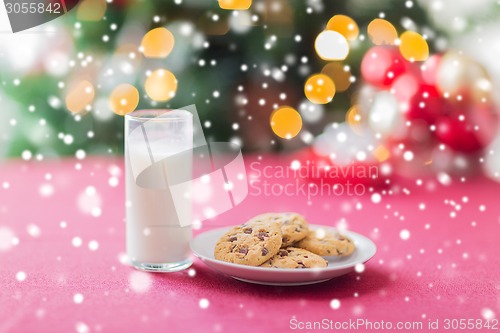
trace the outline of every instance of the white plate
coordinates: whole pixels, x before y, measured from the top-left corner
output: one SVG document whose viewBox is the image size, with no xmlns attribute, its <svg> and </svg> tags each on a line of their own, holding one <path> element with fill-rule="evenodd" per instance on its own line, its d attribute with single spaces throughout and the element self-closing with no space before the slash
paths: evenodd
<svg viewBox="0 0 500 333">
<path fill-rule="evenodd" d="M 214 249 L 217 242 L 222 235 L 233 227 L 226 227 L 205 232 L 200 234 L 191 241 L 191 248 L 194 254 L 204 262 L 208 266 L 216 271 L 230 276 L 241 281 L 258 284 L 287 286 L 313 284 L 326 281 L 353 271 L 356 264 L 363 263 L 367 261 L 375 255 L 376 251 L 376 246 L 371 240 L 359 234 L 349 231 L 342 232 L 353 240 L 356 246 L 356 250 L 350 256 L 342 257 L 324 257 L 328 262 L 328 266 L 324 268 L 290 269 L 277 269 L 257 267 L 230 263 L 214 259 Z M 314 225 L 310 225 L 311 230 L 321 228 L 326 230 L 335 230 L 329 226 Z"/>
</svg>

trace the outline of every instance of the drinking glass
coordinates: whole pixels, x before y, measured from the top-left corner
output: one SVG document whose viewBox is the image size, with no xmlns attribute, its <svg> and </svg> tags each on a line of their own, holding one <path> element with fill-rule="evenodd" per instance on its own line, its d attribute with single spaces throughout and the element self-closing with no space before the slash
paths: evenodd
<svg viewBox="0 0 500 333">
<path fill-rule="evenodd" d="M 175 200 L 169 187 L 173 180 L 188 180 L 192 178 L 193 114 L 184 110 L 137 110 L 125 116 L 125 163 L 126 185 L 126 245 L 128 258 L 133 266 L 142 270 L 161 272 L 172 272 L 188 268 L 192 263 L 188 244 L 192 237 L 191 224 L 181 223 L 190 219 L 191 209 L 189 200 Z"/>
</svg>

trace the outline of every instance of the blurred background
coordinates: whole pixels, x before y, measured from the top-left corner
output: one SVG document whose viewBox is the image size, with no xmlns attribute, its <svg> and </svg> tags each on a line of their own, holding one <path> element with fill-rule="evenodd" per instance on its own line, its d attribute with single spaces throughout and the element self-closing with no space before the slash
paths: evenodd
<svg viewBox="0 0 500 333">
<path fill-rule="evenodd" d="M 15 34 L 0 34 L 0 101 L 1 105 L 0 156 L 40 161 L 69 155 L 81 159 L 93 154 L 118 155 L 123 153 L 123 114 L 138 108 L 178 108 L 196 103 L 208 140 L 236 142 L 247 152 L 292 152 L 342 165 L 357 163 L 390 163 L 390 168 L 411 174 L 422 171 L 422 166 L 446 180 L 448 175 L 483 172 L 496 180 L 500 176 L 500 138 L 497 127 L 500 75 L 500 40 L 497 35 L 500 28 L 500 4 L 495 0 L 358 0 L 340 1 L 318 0 L 165 0 L 161 1 L 117 0 L 84 0 L 67 15 L 32 30 Z"/>
</svg>

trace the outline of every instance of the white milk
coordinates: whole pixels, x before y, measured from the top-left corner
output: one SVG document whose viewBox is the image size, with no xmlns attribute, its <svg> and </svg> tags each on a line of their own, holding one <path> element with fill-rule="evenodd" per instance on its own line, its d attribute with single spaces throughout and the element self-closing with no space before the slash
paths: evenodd
<svg viewBox="0 0 500 333">
<path fill-rule="evenodd" d="M 126 219 L 127 255 L 135 266 L 143 266 L 143 264 L 156 264 L 175 265 L 189 259 L 189 242 L 193 236 L 191 226 L 181 227 L 177 218 L 176 212 L 172 198 L 167 186 L 163 186 L 163 189 L 145 188 L 137 185 L 132 170 L 130 159 L 131 154 L 134 159 L 142 159 L 145 164 L 150 163 L 150 157 L 147 151 L 139 151 L 129 146 L 126 150 L 125 160 L 126 166 L 126 196 L 127 200 Z M 176 159 L 173 163 L 169 163 L 170 170 L 184 178 L 190 179 L 192 174 L 192 158 L 189 154 Z M 143 177 L 140 184 L 148 183 L 166 185 L 166 173 L 160 168 L 156 168 Z M 177 147 L 178 151 L 163 152 L 162 156 L 152 156 L 156 160 L 171 155 L 182 149 Z M 190 206 L 181 213 L 191 216 Z"/>
</svg>

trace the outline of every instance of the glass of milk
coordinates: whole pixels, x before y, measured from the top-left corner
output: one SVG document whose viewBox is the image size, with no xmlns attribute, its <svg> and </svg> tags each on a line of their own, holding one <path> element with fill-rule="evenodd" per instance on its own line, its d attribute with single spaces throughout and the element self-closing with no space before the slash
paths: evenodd
<svg viewBox="0 0 500 333">
<path fill-rule="evenodd" d="M 192 263 L 189 248 L 189 242 L 192 237 L 190 200 L 187 195 L 182 201 L 172 196 L 170 188 L 171 184 L 190 180 L 192 176 L 193 117 L 190 112 L 182 110 L 137 110 L 125 116 L 125 161 L 126 183 L 126 244 L 128 258 L 133 266 L 142 270 L 161 272 L 172 272 L 188 268 Z"/>
</svg>

